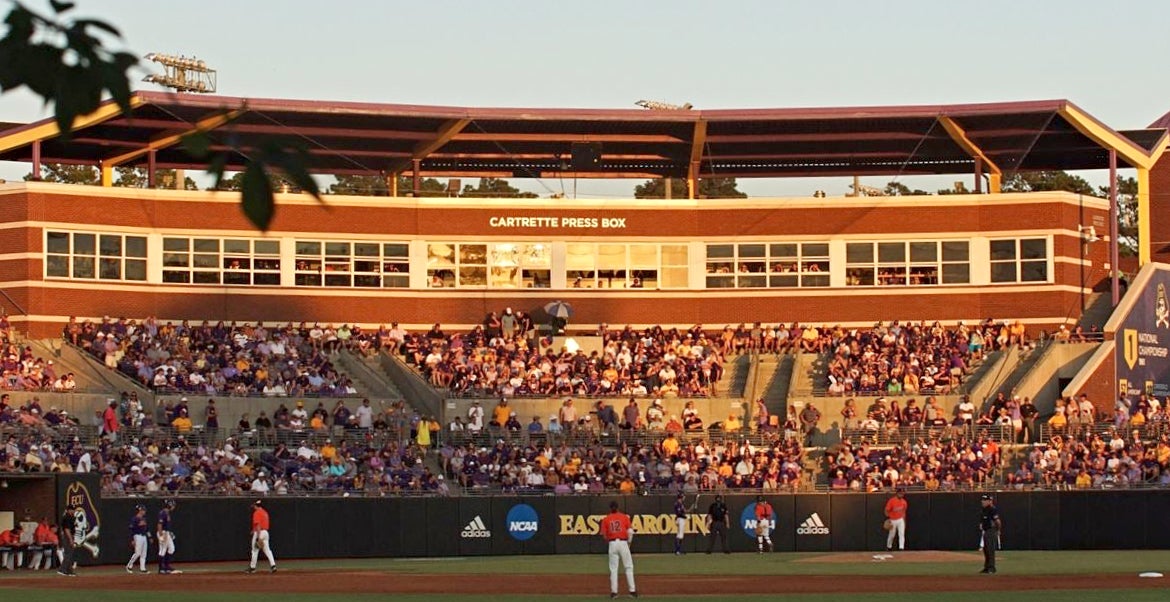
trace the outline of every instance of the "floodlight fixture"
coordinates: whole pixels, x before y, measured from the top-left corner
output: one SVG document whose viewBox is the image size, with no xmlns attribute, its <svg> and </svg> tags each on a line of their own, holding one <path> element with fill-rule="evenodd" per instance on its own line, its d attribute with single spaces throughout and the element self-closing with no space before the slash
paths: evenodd
<svg viewBox="0 0 1170 602">
<path fill-rule="evenodd" d="M 646 109 L 653 110 L 665 110 L 669 111 L 690 110 L 694 107 L 691 103 L 685 103 L 681 105 L 651 100 L 638 100 L 635 104 Z"/>
<path fill-rule="evenodd" d="M 212 93 L 216 92 L 217 71 L 207 66 L 206 62 L 192 57 L 153 52 L 144 55 L 144 59 L 160 64 L 164 68 L 164 73 L 147 75 L 142 81 L 156 84 L 173 89 L 178 92 L 203 93 Z"/>
</svg>

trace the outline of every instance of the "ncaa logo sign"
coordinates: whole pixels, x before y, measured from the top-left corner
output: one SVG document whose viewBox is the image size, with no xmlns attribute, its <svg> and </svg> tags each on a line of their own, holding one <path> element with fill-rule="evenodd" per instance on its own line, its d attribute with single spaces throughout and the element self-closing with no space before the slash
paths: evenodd
<svg viewBox="0 0 1170 602">
<path fill-rule="evenodd" d="M 752 502 L 745 507 L 740 516 L 740 522 L 745 534 L 750 538 L 754 540 L 757 536 L 756 502 Z M 769 527 L 769 534 L 775 531 L 775 515 L 773 512 L 773 517 Z"/>
<path fill-rule="evenodd" d="M 518 541 L 527 541 L 536 535 L 539 527 L 539 519 L 536 510 L 531 506 L 527 504 L 517 504 L 510 509 L 506 517 L 506 525 L 507 531 L 512 538 Z"/>
</svg>

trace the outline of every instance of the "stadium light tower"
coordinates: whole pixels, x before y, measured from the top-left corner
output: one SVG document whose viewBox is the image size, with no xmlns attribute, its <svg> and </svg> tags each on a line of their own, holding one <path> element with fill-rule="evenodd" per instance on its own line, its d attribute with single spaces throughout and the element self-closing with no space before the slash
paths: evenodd
<svg viewBox="0 0 1170 602">
<path fill-rule="evenodd" d="M 178 92 L 199 93 L 212 93 L 216 92 L 217 71 L 207 66 L 205 62 L 194 57 L 178 56 L 159 53 L 147 53 L 143 59 L 163 65 L 164 73 L 147 75 L 142 81 L 156 84 L 173 89 Z"/>
<path fill-rule="evenodd" d="M 640 100 L 635 103 L 635 105 L 651 110 L 689 110 L 693 108 L 692 103 L 686 103 L 679 105 L 663 102 L 651 100 Z"/>
</svg>

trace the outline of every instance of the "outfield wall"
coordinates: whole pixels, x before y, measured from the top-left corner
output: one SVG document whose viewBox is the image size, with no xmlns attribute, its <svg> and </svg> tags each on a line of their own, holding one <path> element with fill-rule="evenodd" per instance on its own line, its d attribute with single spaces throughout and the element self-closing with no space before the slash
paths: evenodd
<svg viewBox="0 0 1170 602">
<path fill-rule="evenodd" d="M 672 496 L 527 496 L 521 497 L 401 498 L 272 498 L 265 500 L 271 516 L 273 549 L 278 558 L 415 557 L 526 554 L 604 553 L 604 543 L 597 533 L 597 522 L 615 498 L 635 520 L 634 553 L 672 552 L 675 533 Z M 1170 549 L 1170 491 L 1013 492 L 996 494 L 1004 519 L 1003 549 Z M 885 549 L 885 533 L 881 528 L 886 495 L 827 493 L 767 496 L 777 512 L 779 526 L 772 535 L 776 551 L 856 551 Z M 178 562 L 245 560 L 249 553 L 250 498 L 181 499 L 174 515 Z M 907 497 L 909 504 L 907 535 L 909 549 L 974 550 L 978 544 L 979 493 L 911 493 Z M 152 528 L 161 500 L 107 499 L 101 501 L 101 563 L 125 562 L 129 556 L 126 526 L 136 504 L 146 503 Z M 727 495 L 733 521 L 729 539 L 732 551 L 755 551 L 754 535 L 749 537 L 744 524 L 754 509 L 755 496 Z M 714 498 L 704 494 L 687 525 L 686 551 L 705 551 L 707 539 L 702 513 Z"/>
</svg>

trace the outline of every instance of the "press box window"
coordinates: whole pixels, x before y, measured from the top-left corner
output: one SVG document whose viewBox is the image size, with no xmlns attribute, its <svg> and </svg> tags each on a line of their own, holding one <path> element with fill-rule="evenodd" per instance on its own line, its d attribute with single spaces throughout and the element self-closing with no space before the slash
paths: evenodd
<svg viewBox="0 0 1170 602">
<path fill-rule="evenodd" d="M 45 276 L 54 278 L 141 281 L 146 281 L 146 238 L 141 236 L 73 232 L 47 231 L 45 246 Z"/>
</svg>

